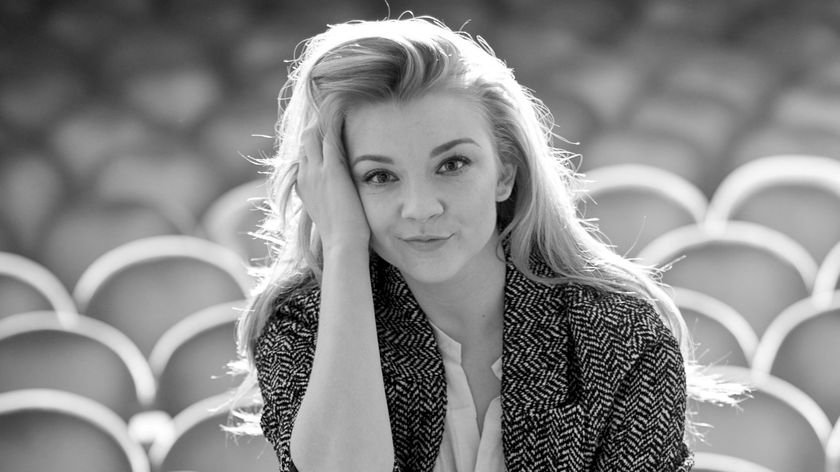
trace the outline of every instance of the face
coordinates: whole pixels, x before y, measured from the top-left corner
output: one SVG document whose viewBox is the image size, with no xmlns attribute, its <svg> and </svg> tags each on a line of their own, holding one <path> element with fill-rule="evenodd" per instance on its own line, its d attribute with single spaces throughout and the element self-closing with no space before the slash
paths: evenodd
<svg viewBox="0 0 840 472">
<path fill-rule="evenodd" d="M 512 167 L 500 164 L 489 125 L 476 105 L 463 97 L 450 94 L 430 94 L 402 104 L 392 102 L 363 106 L 352 111 L 346 119 L 344 137 L 352 174 L 370 227 L 372 248 L 384 259 L 399 269 L 407 280 L 427 284 L 446 283 L 482 270 L 497 259 L 496 203 L 507 199 L 511 192 L 515 173 Z"/>
</svg>

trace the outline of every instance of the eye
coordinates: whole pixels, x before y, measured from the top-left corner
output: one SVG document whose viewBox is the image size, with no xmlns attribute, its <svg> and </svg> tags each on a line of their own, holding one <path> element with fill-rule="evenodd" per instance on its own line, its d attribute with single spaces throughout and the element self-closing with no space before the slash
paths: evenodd
<svg viewBox="0 0 840 472">
<path fill-rule="evenodd" d="M 460 171 L 470 163 L 469 159 L 463 156 L 454 156 L 443 161 L 439 167 L 439 171 L 443 173 L 454 173 Z"/>
<path fill-rule="evenodd" d="M 396 180 L 395 176 L 389 172 L 382 170 L 374 170 L 364 175 L 363 180 L 366 183 L 377 185 L 381 185 L 386 183 L 391 182 Z"/>
</svg>

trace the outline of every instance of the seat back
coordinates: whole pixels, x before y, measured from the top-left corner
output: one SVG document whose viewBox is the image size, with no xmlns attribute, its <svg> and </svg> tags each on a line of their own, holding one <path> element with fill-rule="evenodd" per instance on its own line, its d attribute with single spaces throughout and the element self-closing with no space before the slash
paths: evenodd
<svg viewBox="0 0 840 472">
<path fill-rule="evenodd" d="M 826 468 L 826 472 L 840 472 L 840 421 L 835 423 L 826 445 L 826 459 L 827 463 Z"/>
<path fill-rule="evenodd" d="M 729 305 L 745 317 L 759 338 L 775 316 L 792 303 L 809 295 L 812 289 L 817 267 L 816 263 L 804 249 L 794 241 L 777 231 L 754 224 L 742 222 L 732 222 L 722 227 L 691 226 L 676 229 L 659 237 L 641 251 L 640 256 L 647 264 L 670 267 L 663 275 L 663 281 L 669 285 L 686 288 L 705 293 Z"/>
<path fill-rule="evenodd" d="M 707 204 L 706 197 L 693 184 L 681 177 L 665 170 L 643 165 L 625 164 L 594 169 L 587 173 L 588 196 L 578 201 L 582 216 L 588 219 L 595 218 L 600 231 L 615 248 L 616 252 L 631 257 L 638 255 L 639 251 L 659 235 L 682 226 L 698 223 L 704 218 Z"/>
<path fill-rule="evenodd" d="M 823 303 L 828 303 L 837 289 L 840 289 L 840 241 L 838 241 L 821 262 L 815 279 L 814 288 L 814 297 Z"/>
<path fill-rule="evenodd" d="M 218 303 L 243 299 L 249 293 L 252 283 L 244 262 L 232 251 L 218 244 L 192 236 L 162 236 L 137 240 L 116 248 L 94 261 L 82 275 L 72 294 L 81 312 L 111 324 L 125 333 L 135 342 L 144 354 L 148 356 L 161 335 L 169 328 L 189 314 Z"/>
<path fill-rule="evenodd" d="M 821 261 L 832 247 L 840 240 L 840 185 L 840 160 L 825 157 L 802 155 L 780 155 L 758 159 L 739 167 L 726 176 L 711 198 L 707 219 L 710 224 L 724 224 L 728 221 L 746 221 L 756 223 L 779 231 L 789 236 L 806 248 L 815 260 Z"/>
<path fill-rule="evenodd" d="M 66 287 L 74 287 L 82 273 L 99 257 L 116 247 L 141 238 L 167 234 L 185 234 L 193 229 L 194 224 L 180 215 L 168 215 L 147 203 L 136 201 L 103 201 L 90 198 L 71 201 L 58 211 L 41 236 L 35 252 L 42 263 L 58 276 Z"/>
<path fill-rule="evenodd" d="M 149 357 L 149 362 L 158 382 L 156 406 L 174 416 L 190 405 L 200 400 L 221 394 L 235 387 L 238 380 L 228 374 L 226 365 L 236 358 L 235 325 L 239 310 L 244 306 L 244 302 L 225 302 L 191 314 L 167 330 L 156 344 Z"/>
<path fill-rule="evenodd" d="M 215 200 L 205 212 L 201 220 L 201 224 L 210 239 L 234 251 L 247 261 L 261 261 L 268 255 L 265 242 L 253 236 L 252 233 L 258 230 L 264 215 L 260 208 L 266 192 L 262 180 L 245 183 L 231 189 Z"/>
<path fill-rule="evenodd" d="M 840 371 L 837 367 L 837 361 L 840 356 L 840 296 L 840 289 L 827 304 L 819 303 L 812 298 L 803 299 L 782 312 L 771 324 L 762 338 L 756 351 L 754 369 L 758 372 L 771 374 L 796 386 L 816 401 L 832 421 L 840 420 Z"/>
<path fill-rule="evenodd" d="M 692 290 L 674 286 L 673 293 L 675 302 L 685 320 L 695 346 L 695 354 L 698 361 L 705 365 L 736 365 L 749 368 L 758 342 L 758 338 L 749 323 L 734 309 L 711 296 Z"/>
<path fill-rule="evenodd" d="M 44 389 L 27 389 L 0 393 L 0 457 L 0 471 L 15 471 L 109 472 L 113 471 L 150 472 L 150 464 L 142 447 L 129 436 L 126 424 L 115 414 L 107 408 L 90 399 L 63 391 Z"/>
<path fill-rule="evenodd" d="M 766 467 L 741 458 L 722 454 L 706 453 L 695 453 L 695 465 L 691 470 L 694 472 L 775 472 Z"/>
<path fill-rule="evenodd" d="M 196 403 L 185 409 L 173 418 L 175 433 L 170 437 L 161 436 L 153 443 L 149 451 L 149 456 L 155 470 L 162 472 L 171 472 L 185 470 L 194 470 L 204 472 L 223 472 L 233 470 L 247 470 L 253 472 L 275 472 L 278 466 L 276 456 L 270 444 L 262 437 L 233 437 L 222 429 L 222 425 L 229 424 L 229 410 L 223 406 L 229 398 L 226 393 Z"/>
<path fill-rule="evenodd" d="M 48 388 L 72 392 L 92 399 L 112 410 L 126 420 L 152 404 L 155 392 L 155 380 L 145 359 L 138 349 L 124 334 L 100 321 L 73 313 L 60 318 L 55 312 L 43 311 L 18 314 L 0 320 L 0 392 L 31 388 Z"/>
<path fill-rule="evenodd" d="M 76 312 L 75 304 L 69 292 L 54 274 L 40 264 L 26 257 L 6 252 L 0 252 L 0 318 L 17 313 L 39 310 L 54 310 L 58 312 Z"/>
<path fill-rule="evenodd" d="M 710 426 L 701 428 L 705 438 L 692 446 L 696 452 L 728 455 L 758 464 L 777 472 L 821 471 L 825 469 L 825 459 L 824 448 L 830 434 L 831 423 L 815 402 L 795 386 L 775 377 L 753 374 L 749 369 L 731 366 L 713 368 L 711 372 L 725 379 L 751 385 L 753 389 L 749 397 L 744 399 L 735 407 L 693 402 L 689 405 L 694 413 L 693 420 Z"/>
</svg>

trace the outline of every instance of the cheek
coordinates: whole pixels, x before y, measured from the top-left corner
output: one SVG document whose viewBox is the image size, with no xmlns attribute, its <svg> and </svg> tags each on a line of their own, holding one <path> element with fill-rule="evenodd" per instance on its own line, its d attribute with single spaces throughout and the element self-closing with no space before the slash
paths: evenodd
<svg viewBox="0 0 840 472">
<path fill-rule="evenodd" d="M 361 194 L 360 198 L 365 215 L 369 226 L 372 232 L 374 237 L 376 237 L 383 232 L 388 225 L 388 217 L 390 209 L 387 207 L 388 199 L 377 195 L 367 195 Z"/>
</svg>

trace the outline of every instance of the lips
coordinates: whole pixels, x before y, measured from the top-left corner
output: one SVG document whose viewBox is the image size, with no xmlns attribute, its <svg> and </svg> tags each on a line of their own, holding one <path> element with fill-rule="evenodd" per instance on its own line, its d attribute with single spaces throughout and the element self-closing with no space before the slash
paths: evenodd
<svg viewBox="0 0 840 472">
<path fill-rule="evenodd" d="M 452 236 L 453 235 L 441 236 L 421 235 L 423 236 L 415 236 L 400 238 L 405 244 L 413 249 L 421 251 L 430 251 L 435 250 L 445 245 Z"/>
</svg>

